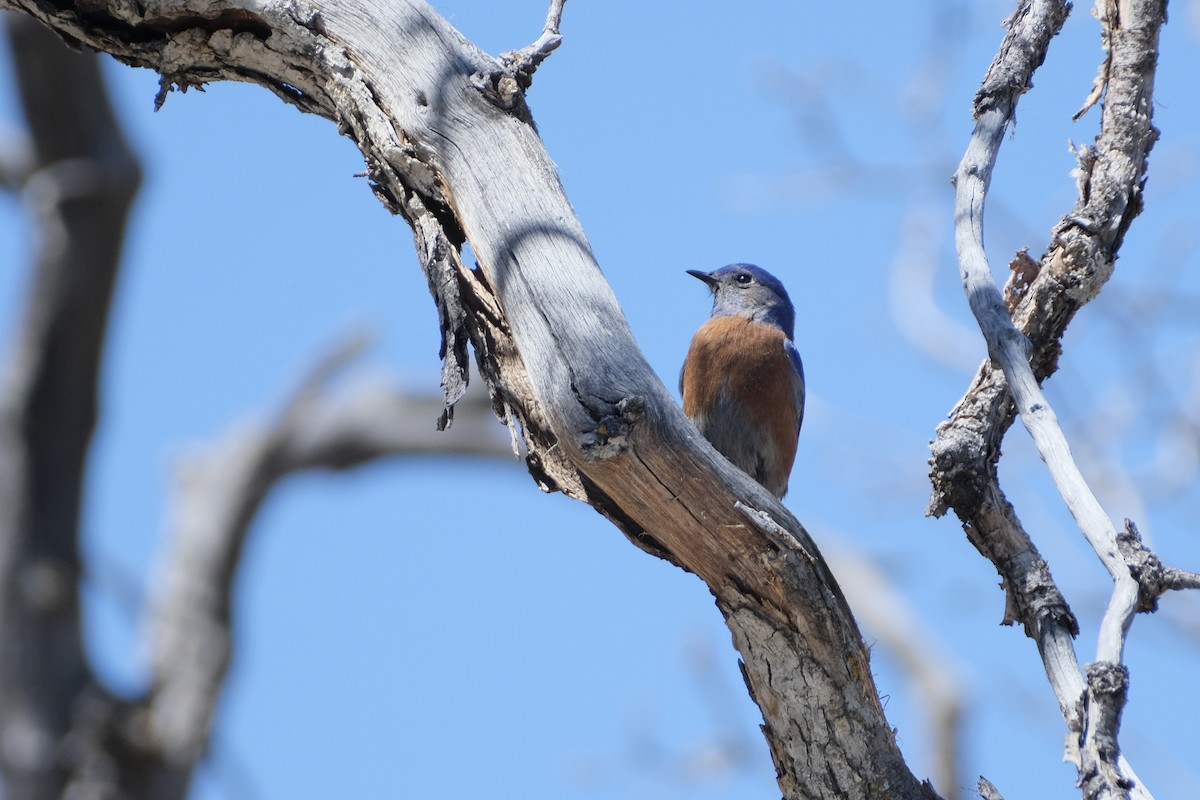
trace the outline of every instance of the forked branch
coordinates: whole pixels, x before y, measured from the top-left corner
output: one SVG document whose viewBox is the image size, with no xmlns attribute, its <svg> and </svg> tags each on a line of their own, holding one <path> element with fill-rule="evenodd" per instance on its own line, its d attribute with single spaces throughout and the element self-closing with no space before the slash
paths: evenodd
<svg viewBox="0 0 1200 800">
<path fill-rule="evenodd" d="M 929 510 L 939 514 L 952 507 L 964 522 L 972 542 L 998 566 L 1009 594 L 1006 620 L 1021 620 L 1037 642 L 1069 727 L 1076 734 L 1068 753 L 1079 769 L 1086 797 L 1150 796 L 1118 751 L 1117 734 L 1128 679 L 1122 661 L 1125 638 L 1135 612 L 1146 607 L 1147 590 L 1131 559 L 1132 545 L 1122 551 L 1119 534 L 1084 481 L 1039 384 L 1056 366 L 1059 339 L 1075 311 L 1095 295 L 1108 277 L 1125 231 L 1140 209 L 1147 154 L 1158 135 L 1151 124 L 1153 77 L 1164 4 L 1150 0 L 1120 5 L 1127 14 L 1101 13 L 1107 57 L 1104 111 L 1097 146 L 1080 151 L 1080 200 L 1056 228 L 1053 243 L 1039 265 L 1019 258 L 1005 299 L 993 281 L 983 246 L 983 209 L 992 169 L 1020 94 L 1026 90 L 1070 7 L 1064 3 L 1036 0 L 1021 5 L 975 100 L 976 127 L 956 176 L 956 244 L 967 298 L 987 341 L 992 364 L 985 364 L 934 443 L 934 496 Z M 1081 530 L 1115 582 L 1098 640 L 1096 661 L 1081 676 L 1070 639 L 1078 630 L 1050 575 L 999 488 L 995 471 L 1000 441 L 1015 411 L 1020 414 Z M 1038 598 L 1055 598 L 1048 606 Z"/>
</svg>

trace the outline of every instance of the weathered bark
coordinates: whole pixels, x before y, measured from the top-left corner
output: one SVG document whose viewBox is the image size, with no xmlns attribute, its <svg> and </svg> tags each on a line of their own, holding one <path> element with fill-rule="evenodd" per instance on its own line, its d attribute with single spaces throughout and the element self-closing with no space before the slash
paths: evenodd
<svg viewBox="0 0 1200 800">
<path fill-rule="evenodd" d="M 153 67 L 180 87 L 224 78 L 260 83 L 299 108 L 328 117 L 359 144 L 381 200 L 409 219 L 445 328 L 449 401 L 466 369 L 463 341 L 470 337 L 498 412 L 519 424 L 528 448 L 528 466 L 540 484 L 588 502 L 613 521 L 636 544 L 700 576 L 714 593 L 744 660 L 747 684 L 763 712 L 765 730 L 785 797 L 933 797 L 905 765 L 879 703 L 865 649 L 848 607 L 811 539 L 785 508 L 714 452 L 682 416 L 672 398 L 642 358 L 532 124 L 523 93 L 537 59 L 519 53 L 500 63 L 475 48 L 421 1 L 341 2 L 336 4 L 156 2 L 141 5 L 95 2 L 40 5 L 33 0 L 3 0 L 2 5 L 23 10 L 64 34 L 133 64 Z M 463 238 L 469 240 L 481 268 L 469 271 L 458 256 Z"/>
<path fill-rule="evenodd" d="M 1009 30 L 975 100 L 975 129 L 957 174 L 956 241 L 964 288 L 991 355 L 933 443 L 931 514 L 954 509 L 973 544 L 998 567 L 1007 593 L 1005 622 L 1020 621 L 1036 642 L 1070 732 L 1066 757 L 1076 764 L 1085 798 L 1151 796 L 1120 753 L 1116 736 L 1129 678 L 1122 662 L 1125 639 L 1134 615 L 1157 590 L 1136 568 L 1130 553 L 1120 551 L 1118 530 L 1084 481 L 1039 384 L 1056 369 L 1061 337 L 1074 314 L 1097 294 L 1110 275 L 1125 232 L 1141 210 L 1148 155 L 1158 135 L 1151 122 L 1159 32 L 1167 14 L 1165 0 L 1097 3 L 1107 58 L 1084 110 L 1104 95 L 1101 129 L 1094 147 L 1079 150 L 1079 197 L 1075 208 L 1054 228 L 1052 241 L 1040 264 L 1021 252 L 1012 263 L 1012 275 L 1002 295 L 993 282 L 983 245 L 983 209 L 992 169 L 1016 105 L 1069 12 L 1070 4 L 1057 0 L 1024 1 L 1007 22 Z M 1000 441 L 1018 412 L 1080 528 L 1115 584 L 1099 633 L 1096 661 L 1081 672 L 1072 641 L 1079 629 L 1050 572 L 999 486 L 996 470 Z"/>
</svg>

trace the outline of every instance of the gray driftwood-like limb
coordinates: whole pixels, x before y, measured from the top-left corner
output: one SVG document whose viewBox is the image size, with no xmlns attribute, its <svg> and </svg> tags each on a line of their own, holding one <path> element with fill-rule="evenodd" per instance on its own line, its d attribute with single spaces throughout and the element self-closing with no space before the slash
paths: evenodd
<svg viewBox="0 0 1200 800">
<path fill-rule="evenodd" d="M 1003 136 L 1015 112 L 1018 93 L 1012 89 L 1028 85 L 1028 74 L 1009 72 L 1014 67 L 1031 63 L 1028 59 L 996 59 L 977 96 L 975 107 L 976 126 L 956 175 L 955 240 L 964 287 L 970 306 L 986 339 L 991 360 L 1001 367 L 1018 414 L 1036 445 L 1073 517 L 1114 581 L 1114 592 L 1101 626 L 1097 656 L 1099 660 L 1121 663 L 1126 632 L 1136 610 L 1138 588 L 1117 548 L 1116 529 L 1078 469 L 1057 419 L 1028 361 L 1029 343 L 1013 324 L 1000 289 L 995 285 L 983 244 L 984 202 Z M 1032 3 L 1028 14 L 1013 23 L 1011 39 L 1015 50 L 1024 45 L 1027 37 L 1050 34 L 1051 28 L 1037 20 L 1038 3 Z M 1145 97 L 1145 106 L 1135 112 L 1149 117 L 1149 97 Z M 1046 2 L 1047 13 L 1056 9 L 1057 3 Z M 1094 295 L 1099 286 L 1083 290 Z M 1044 53 L 1049 39 L 1039 49 Z"/>
<path fill-rule="evenodd" d="M 764 714 L 764 729 L 785 798 L 922 798 L 934 795 L 907 767 L 885 718 L 863 642 L 845 600 L 808 534 L 780 503 L 715 452 L 688 421 L 642 356 L 534 128 L 523 97 L 498 90 L 508 69 L 476 48 L 420 0 L 342 0 L 336 3 L 233 0 L 216 8 L 205 0 L 159 0 L 146 3 L 0 0 L 0 6 L 22 10 L 62 33 L 134 65 L 150 66 L 181 88 L 223 78 L 260 83 L 300 109 L 331 119 L 360 146 L 379 198 L 409 219 L 430 283 L 457 336 L 469 335 L 497 411 L 519 422 L 528 450 L 527 465 L 539 484 L 585 501 L 609 518 L 637 545 L 696 574 L 711 588 L 742 656 L 747 686 Z M 790 538 L 768 535 L 739 511 L 738 502 L 771 518 Z M 465 237 L 479 261 L 478 270 L 465 267 L 458 249 Z"/>
<path fill-rule="evenodd" d="M 20 176 L 22 194 L 35 231 L 36 251 L 21 322 L 5 358 L 0 403 L 0 698 L 0 768 L 7 800 L 40 800 L 68 795 L 87 797 L 106 761 L 91 745 L 109 732 L 94 728 L 110 715 L 94 713 L 117 702 L 97 685 L 84 655 L 79 606 L 80 555 L 78 525 L 86 463 L 97 410 L 97 388 L 111 292 L 116 278 L 126 216 L 140 182 L 140 168 L 111 111 L 95 55 L 71 52 L 54 33 L 26 18 L 8 14 L 5 21 L 32 152 Z"/>
<path fill-rule="evenodd" d="M 975 99 L 976 127 L 956 176 L 956 243 L 966 294 L 1001 376 L 987 363 L 933 444 L 934 514 L 953 508 L 966 525 L 970 538 L 1004 575 L 1009 601 L 1006 619 L 1020 619 L 1037 642 L 1073 739 L 1067 754 L 1077 765 L 1085 797 L 1149 797 L 1117 748 L 1117 731 L 1128 679 L 1121 662 L 1127 630 L 1146 593 L 1119 547 L 1117 532 L 1079 472 L 1038 383 L 1054 370 L 1062 331 L 1077 309 L 1094 297 L 1109 276 L 1125 230 L 1140 210 L 1146 157 L 1158 134 L 1151 124 L 1153 82 L 1159 29 L 1165 18 L 1165 3 L 1142 0 L 1102 8 L 1107 58 L 1104 111 L 1096 147 L 1080 152 L 1080 198 L 1075 210 L 1056 227 L 1052 245 L 1040 264 L 1019 253 L 1003 297 L 993 282 L 983 247 L 983 204 L 999 147 L 1016 105 L 1068 11 L 1066 3 L 1025 2 L 1008 22 L 1009 32 Z M 1076 632 L 1074 621 L 995 480 L 999 444 L 1016 408 L 1077 522 L 1115 583 L 1098 639 L 1097 660 L 1081 679 L 1068 635 Z M 1033 577 L 1040 597 L 1022 597 L 1021 578 Z M 992 536 L 1001 536 L 1007 558 L 997 558 Z M 1035 606 L 1048 598 L 1058 611 L 1047 614 Z"/>
<path fill-rule="evenodd" d="M 1006 599 L 1003 623 L 1020 622 L 1035 641 L 1061 710 L 1071 729 L 1078 729 L 1078 704 L 1085 688 L 1073 644 L 1079 625 L 1056 585 L 1047 566 L 999 486 L 996 473 L 1000 442 L 1014 415 L 1003 372 L 988 361 L 981 366 L 966 395 L 939 430 L 932 447 L 934 494 L 929 513 L 941 514 L 952 508 L 963 522 L 969 541 L 994 564 L 1002 577 Z M 1052 37 L 1060 30 L 1069 9 L 1063 4 L 1044 4 L 1035 8 L 1026 3 L 1008 22 L 1010 28 L 988 76 L 1004 77 L 997 84 L 1010 109 L 1028 85 L 1034 69 L 1042 62 Z M 1024 302 L 1033 297 L 1027 280 L 1020 285 Z M 1005 60 L 1019 60 L 1018 65 L 1007 65 Z M 1045 348 L 1058 347 L 1057 338 Z M 1042 321 L 1037 314 L 1027 319 Z M 1028 274 L 1014 270 L 1014 276 Z"/>
<path fill-rule="evenodd" d="M 566 0 L 551 0 L 543 30 L 538 39 L 521 50 L 502 53 L 499 59 L 514 72 L 522 88 L 528 88 L 531 83 L 533 74 L 539 65 L 555 50 L 561 45 L 562 39 L 560 32 L 561 20 Z"/>
<path fill-rule="evenodd" d="M 186 458 L 179 472 L 163 551 L 142 639 L 150 658 L 153 685 L 145 704 L 142 748 L 157 753 L 160 766 L 151 798 L 184 798 L 194 769 L 206 751 L 213 715 L 232 655 L 234 583 L 252 521 L 267 493 L 289 475 L 311 469 L 348 469 L 385 457 L 440 454 L 512 459 L 514 454 L 485 397 L 468 394 L 459 404 L 454 434 L 438 434 L 433 423 L 442 409 L 441 397 L 412 397 L 384 387 L 361 383 L 331 394 L 326 382 L 360 350 L 354 342 L 333 352 L 316 367 L 275 420 L 265 425 L 239 425 L 216 443 Z"/>
</svg>

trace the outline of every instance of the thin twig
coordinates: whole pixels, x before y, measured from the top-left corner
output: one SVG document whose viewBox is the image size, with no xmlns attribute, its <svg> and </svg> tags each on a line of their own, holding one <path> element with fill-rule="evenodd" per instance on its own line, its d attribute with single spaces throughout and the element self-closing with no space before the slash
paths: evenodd
<svg viewBox="0 0 1200 800">
<path fill-rule="evenodd" d="M 562 42 L 560 31 L 561 20 L 566 0 L 551 0 L 545 23 L 541 35 L 534 42 L 518 51 L 508 51 L 500 55 L 501 62 L 507 66 L 517 79 L 522 88 L 528 88 L 532 80 L 532 76 L 538 67 Z"/>
<path fill-rule="evenodd" d="M 1118 24 L 1116 3 L 1105 0 L 1098 0 L 1095 13 L 1102 21 L 1102 34 L 1105 53 L 1105 57 L 1100 65 L 1091 90 L 1080 108 L 1072 117 L 1072 121 L 1077 121 L 1085 115 L 1101 98 L 1108 84 L 1112 65 L 1112 49 L 1108 34 Z"/>
</svg>

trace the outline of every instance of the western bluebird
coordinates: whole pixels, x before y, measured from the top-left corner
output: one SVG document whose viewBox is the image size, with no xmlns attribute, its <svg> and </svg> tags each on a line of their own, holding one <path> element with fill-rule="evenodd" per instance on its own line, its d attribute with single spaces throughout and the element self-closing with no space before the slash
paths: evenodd
<svg viewBox="0 0 1200 800">
<path fill-rule="evenodd" d="M 805 390 L 802 361 L 793 341 L 795 311 L 781 282 L 767 271 L 750 264 L 732 264 L 711 272 L 687 271 L 708 285 L 714 297 L 712 316 L 695 334 L 681 372 L 680 383 L 684 412 L 719 452 L 781 499 L 786 494 L 804 410 Z"/>
</svg>

